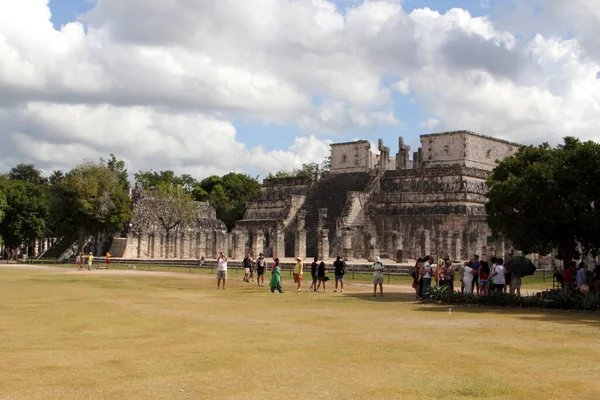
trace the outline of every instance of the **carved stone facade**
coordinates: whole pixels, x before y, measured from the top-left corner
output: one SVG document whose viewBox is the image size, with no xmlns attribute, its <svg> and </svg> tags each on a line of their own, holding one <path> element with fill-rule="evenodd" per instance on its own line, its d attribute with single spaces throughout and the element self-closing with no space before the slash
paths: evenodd
<svg viewBox="0 0 600 400">
<path fill-rule="evenodd" d="M 341 255 L 349 259 L 360 258 L 374 259 L 378 255 L 391 258 L 399 262 L 430 254 L 441 256 L 448 254 L 455 260 L 469 259 L 472 254 L 488 255 L 495 254 L 504 255 L 509 245 L 501 238 L 493 238 L 486 222 L 485 207 L 486 179 L 498 160 L 515 153 L 520 145 L 466 131 L 421 135 L 421 147 L 410 157 L 411 150 L 400 137 L 396 157 L 390 157 L 390 149 L 379 139 L 378 154 L 373 153 L 369 141 L 331 144 L 332 172 L 318 179 L 274 179 L 265 181 L 259 198 L 250 204 L 243 220 L 236 223 L 236 228 L 258 238 L 260 230 L 274 235 L 275 229 L 284 234 L 285 246 L 278 244 L 278 251 L 274 250 L 274 240 L 267 246 L 259 246 L 267 255 L 294 256 L 327 258 Z M 259 251 L 247 243 L 245 248 Z"/>
<path fill-rule="evenodd" d="M 153 203 L 151 194 L 144 194 L 139 188 L 134 196 L 133 217 L 124 244 L 118 240 L 114 240 L 111 249 L 111 254 L 115 257 L 146 259 L 190 259 L 215 258 L 220 251 L 227 251 L 232 234 L 228 234 L 224 223 L 216 218 L 216 211 L 208 203 L 200 202 L 195 202 L 195 219 L 193 223 L 179 226 L 167 232 L 153 217 L 164 211 L 158 210 Z"/>
</svg>

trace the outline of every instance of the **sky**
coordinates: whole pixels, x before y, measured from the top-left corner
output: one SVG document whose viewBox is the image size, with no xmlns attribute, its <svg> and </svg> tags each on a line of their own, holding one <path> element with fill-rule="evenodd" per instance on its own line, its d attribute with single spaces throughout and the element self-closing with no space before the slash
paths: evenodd
<svg viewBox="0 0 600 400">
<path fill-rule="evenodd" d="M 463 129 L 525 144 L 560 143 L 564 135 L 599 141 L 600 111 L 600 8 L 595 0 L 249 0 L 0 0 L 0 173 L 19 163 L 33 163 L 47 174 L 56 169 L 67 171 L 86 160 L 106 159 L 112 154 L 125 161 L 129 171 L 170 169 L 199 178 L 234 171 L 264 177 L 270 172 L 294 169 L 307 162 L 321 162 L 329 153 L 329 143 L 365 139 L 375 144 L 380 137 L 395 154 L 400 136 L 416 150 L 421 134 Z"/>
</svg>

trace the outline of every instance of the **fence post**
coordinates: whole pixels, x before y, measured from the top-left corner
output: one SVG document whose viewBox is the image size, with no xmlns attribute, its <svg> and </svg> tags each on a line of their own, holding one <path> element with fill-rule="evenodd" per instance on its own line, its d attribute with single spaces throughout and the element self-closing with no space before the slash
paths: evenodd
<svg viewBox="0 0 600 400">
<path fill-rule="evenodd" d="M 352 270 L 352 280 L 355 280 L 355 268 L 353 265 Z"/>
<path fill-rule="evenodd" d="M 387 282 L 389 285 L 390 281 L 390 272 L 387 272 L 388 282 Z"/>
</svg>

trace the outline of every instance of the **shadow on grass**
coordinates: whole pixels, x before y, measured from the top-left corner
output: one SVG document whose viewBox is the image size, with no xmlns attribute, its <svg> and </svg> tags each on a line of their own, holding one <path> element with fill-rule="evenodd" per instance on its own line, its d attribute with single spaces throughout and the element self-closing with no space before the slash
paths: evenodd
<svg viewBox="0 0 600 400">
<path fill-rule="evenodd" d="M 579 325 L 585 324 L 596 328 L 600 328 L 600 312 L 592 311 L 566 310 L 527 308 L 506 307 L 472 306 L 456 304 L 444 304 L 420 303 L 416 305 L 415 310 L 434 313 L 448 313 L 449 308 L 452 308 L 452 312 L 457 314 L 464 313 L 488 315 L 498 314 L 515 316 L 525 321 L 540 322 L 548 322 L 565 323 Z"/>
<path fill-rule="evenodd" d="M 372 292 L 363 293 L 344 293 L 345 297 L 351 298 L 359 300 L 378 302 L 415 302 L 419 301 L 415 299 L 415 293 L 404 293 L 390 292 L 388 293 L 384 292 L 384 296 L 380 297 L 379 292 L 375 298 Z"/>
</svg>

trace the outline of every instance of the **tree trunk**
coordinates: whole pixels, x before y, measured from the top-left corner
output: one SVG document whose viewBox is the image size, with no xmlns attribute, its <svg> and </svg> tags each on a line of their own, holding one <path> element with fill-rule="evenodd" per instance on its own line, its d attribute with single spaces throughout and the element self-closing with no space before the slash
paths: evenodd
<svg viewBox="0 0 600 400">
<path fill-rule="evenodd" d="M 81 253 L 83 250 L 85 243 L 85 228 L 84 226 L 80 226 L 78 229 L 78 237 L 77 254 Z"/>
</svg>

